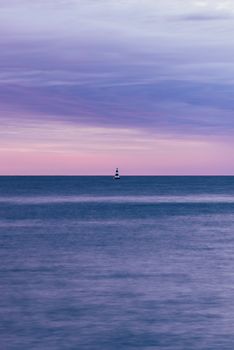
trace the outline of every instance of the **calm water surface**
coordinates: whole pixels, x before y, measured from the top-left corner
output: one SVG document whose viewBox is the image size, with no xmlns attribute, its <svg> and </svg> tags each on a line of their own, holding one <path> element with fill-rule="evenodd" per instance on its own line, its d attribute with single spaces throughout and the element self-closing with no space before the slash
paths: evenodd
<svg viewBox="0 0 234 350">
<path fill-rule="evenodd" d="M 93 350 L 167 349 L 180 350 L 206 349 L 215 350 L 234 349 L 234 177 L 124 177 L 119 181 L 113 181 L 111 177 L 0 177 L 0 350 L 58 350 L 62 349 Z"/>
</svg>

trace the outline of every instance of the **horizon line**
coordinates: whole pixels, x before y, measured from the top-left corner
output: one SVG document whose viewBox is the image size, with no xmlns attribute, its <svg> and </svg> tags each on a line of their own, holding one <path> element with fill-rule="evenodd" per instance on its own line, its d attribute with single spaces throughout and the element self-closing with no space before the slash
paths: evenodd
<svg viewBox="0 0 234 350">
<path fill-rule="evenodd" d="M 113 177 L 113 174 L 61 174 L 0 174 L 0 178 L 3 177 Z M 125 174 L 127 175 L 122 175 L 120 176 L 121 178 L 126 177 L 234 177 L 234 174 Z"/>
</svg>

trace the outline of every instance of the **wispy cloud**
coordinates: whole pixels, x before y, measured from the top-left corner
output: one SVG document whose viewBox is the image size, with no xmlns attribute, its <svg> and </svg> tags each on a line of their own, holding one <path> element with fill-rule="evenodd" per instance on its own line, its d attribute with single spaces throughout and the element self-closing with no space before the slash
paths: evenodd
<svg viewBox="0 0 234 350">
<path fill-rule="evenodd" d="M 193 13 L 180 16 L 179 15 L 176 19 L 178 20 L 185 21 L 220 21 L 233 20 L 234 16 L 234 14 L 226 13 L 219 13 L 215 12 L 217 13 Z"/>
<path fill-rule="evenodd" d="M 103 1 L 79 0 L 42 1 L 16 0 L 8 1 L 0 0 L 0 29 L 3 34 L 0 39 L 1 50 L 0 61 L 0 121 L 5 123 L 6 114 L 10 122 L 22 120 L 25 125 L 31 120 L 37 121 L 43 125 L 48 122 L 71 123 L 80 127 L 114 129 L 123 130 L 130 129 L 148 133 L 157 137 L 159 133 L 165 136 L 172 135 L 176 138 L 192 137 L 229 138 L 234 128 L 233 112 L 234 106 L 233 100 L 234 78 L 232 24 L 234 6 L 228 1 L 215 1 L 149 0 Z"/>
</svg>

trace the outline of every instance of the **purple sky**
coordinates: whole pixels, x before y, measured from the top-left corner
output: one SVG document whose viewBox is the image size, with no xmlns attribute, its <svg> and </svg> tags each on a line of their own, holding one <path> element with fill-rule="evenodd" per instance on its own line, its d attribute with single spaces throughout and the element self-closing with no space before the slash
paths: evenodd
<svg viewBox="0 0 234 350">
<path fill-rule="evenodd" d="M 234 47 L 233 40 L 234 18 L 234 2 L 226 0 L 143 0 L 28 0 L 0 0 L 0 120 L 1 124 L 0 143 L 1 174 L 110 174 L 117 165 L 125 174 L 234 174 L 233 152 L 234 106 Z"/>
</svg>

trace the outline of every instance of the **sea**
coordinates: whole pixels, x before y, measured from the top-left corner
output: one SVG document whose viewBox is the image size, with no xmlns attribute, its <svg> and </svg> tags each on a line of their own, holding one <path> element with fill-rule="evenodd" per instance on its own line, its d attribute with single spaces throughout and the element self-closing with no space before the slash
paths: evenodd
<svg viewBox="0 0 234 350">
<path fill-rule="evenodd" d="M 0 350 L 142 350 L 234 350 L 234 177 L 184 176 L 124 176 L 117 180 L 110 176 L 26 177 L 1 177 L 0 178 Z"/>
</svg>

